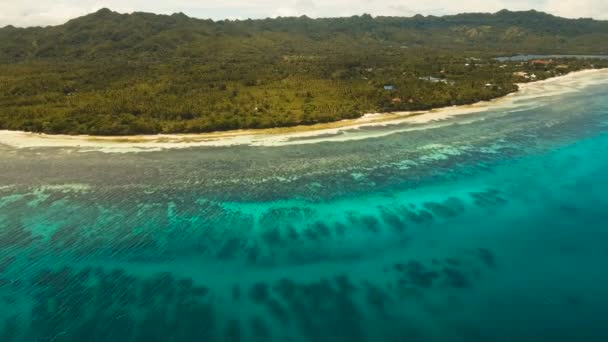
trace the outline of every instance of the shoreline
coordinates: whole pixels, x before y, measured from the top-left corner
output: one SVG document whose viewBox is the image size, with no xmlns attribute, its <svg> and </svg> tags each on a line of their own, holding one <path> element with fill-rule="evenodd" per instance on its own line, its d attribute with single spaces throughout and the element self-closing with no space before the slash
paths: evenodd
<svg viewBox="0 0 608 342">
<path fill-rule="evenodd" d="M 443 121 L 456 116 L 475 114 L 495 109 L 518 107 L 515 101 L 546 97 L 572 91 L 577 91 L 593 82 L 583 82 L 588 78 L 595 75 L 608 74 L 608 69 L 586 69 L 560 76 L 534 82 L 516 84 L 520 87 L 517 91 L 489 101 L 483 101 L 468 105 L 444 107 L 423 111 L 380 113 L 368 113 L 359 118 L 305 126 L 304 125 L 282 128 L 253 129 L 191 134 L 173 134 L 114 136 L 69 135 L 53 135 L 20 131 L 0 130 L 0 145 L 16 148 L 56 147 L 77 148 L 87 151 L 116 152 L 132 152 L 155 151 L 173 148 L 185 148 L 203 146 L 235 146 L 239 145 L 262 146 L 280 146 L 284 145 L 314 143 L 326 141 L 342 141 L 367 138 L 353 133 L 351 137 L 345 137 L 346 133 L 351 133 L 365 127 L 388 126 L 407 124 L 414 126 Z M 392 135 L 397 132 L 385 132 Z"/>
</svg>

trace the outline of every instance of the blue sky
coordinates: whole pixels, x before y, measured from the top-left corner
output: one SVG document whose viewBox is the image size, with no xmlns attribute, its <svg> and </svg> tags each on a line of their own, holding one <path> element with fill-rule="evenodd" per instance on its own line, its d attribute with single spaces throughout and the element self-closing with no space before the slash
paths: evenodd
<svg viewBox="0 0 608 342">
<path fill-rule="evenodd" d="M 69 19 L 106 7 L 122 12 L 142 11 L 169 14 L 176 12 L 183 12 L 190 16 L 201 18 L 224 19 L 238 19 L 301 15 L 305 14 L 312 17 L 348 16 L 358 14 L 409 16 L 419 13 L 439 15 L 466 12 L 494 12 L 504 8 L 515 10 L 535 9 L 570 18 L 591 17 L 598 19 L 608 19 L 608 0 L 434 0 L 430 1 L 412 0 L 227 0 L 223 1 L 215 0 L 46 0 L 0 0 L 0 27 L 7 25 L 22 26 L 54 25 L 62 23 Z"/>
</svg>

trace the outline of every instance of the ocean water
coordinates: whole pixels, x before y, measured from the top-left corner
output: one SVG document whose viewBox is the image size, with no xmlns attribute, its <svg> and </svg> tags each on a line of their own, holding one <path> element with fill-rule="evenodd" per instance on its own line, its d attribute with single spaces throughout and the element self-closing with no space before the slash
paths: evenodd
<svg viewBox="0 0 608 342">
<path fill-rule="evenodd" d="M 253 146 L 203 147 L 142 153 L 113 154 L 69 148 L 16 148 L 0 145 L 0 341 L 545 341 L 608 341 L 608 81 L 598 81 L 565 93 L 516 100 L 511 107 L 455 117 L 446 121 L 360 129 L 344 134 L 369 136 L 374 138 L 268 147 Z"/>
<path fill-rule="evenodd" d="M 608 59 L 608 55 L 514 55 L 516 56 L 503 57 L 499 57 L 495 59 L 502 62 L 509 61 L 527 61 L 535 59 L 561 59 L 565 58 L 586 59 Z"/>
</svg>

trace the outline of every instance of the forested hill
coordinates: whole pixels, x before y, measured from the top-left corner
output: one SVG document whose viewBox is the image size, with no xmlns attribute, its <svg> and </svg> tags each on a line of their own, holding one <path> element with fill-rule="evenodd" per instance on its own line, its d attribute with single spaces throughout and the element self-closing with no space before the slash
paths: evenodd
<svg viewBox="0 0 608 342">
<path fill-rule="evenodd" d="M 215 21 L 190 18 L 183 14 L 161 15 L 146 13 L 120 14 L 103 8 L 95 13 L 72 20 L 63 25 L 43 28 L 21 28 L 7 27 L 0 29 L 0 60 L 6 62 L 24 61 L 39 58 L 104 58 L 116 56 L 123 57 L 154 58 L 207 56 L 235 52 L 298 53 L 313 50 L 333 50 L 348 47 L 397 44 L 408 48 L 461 49 L 499 53 L 529 52 L 608 53 L 608 22 L 588 19 L 570 20 L 535 11 L 515 12 L 504 10 L 494 14 L 464 14 L 440 17 L 420 15 L 408 18 L 396 17 L 372 17 L 367 15 L 344 18 L 313 19 L 305 17 L 234 21 Z"/>
<path fill-rule="evenodd" d="M 410 111 L 465 104 L 496 98 L 517 90 L 515 83 L 548 78 L 584 68 L 608 67 L 608 60 L 555 60 L 536 63 L 500 62 L 492 57 L 521 53 L 574 54 L 600 54 L 608 52 L 608 22 L 587 19 L 569 20 L 537 12 L 499 12 L 495 14 L 465 14 L 445 17 L 417 16 L 411 18 L 358 16 L 347 18 L 311 19 L 306 17 L 235 21 L 215 21 L 190 18 L 183 14 L 159 15 L 144 13 L 121 14 L 105 9 L 58 26 L 31 28 L 0 28 L 0 129 L 21 130 L 50 133 L 114 135 L 145 133 L 178 133 L 300 125 L 354 118 L 371 112 Z"/>
</svg>

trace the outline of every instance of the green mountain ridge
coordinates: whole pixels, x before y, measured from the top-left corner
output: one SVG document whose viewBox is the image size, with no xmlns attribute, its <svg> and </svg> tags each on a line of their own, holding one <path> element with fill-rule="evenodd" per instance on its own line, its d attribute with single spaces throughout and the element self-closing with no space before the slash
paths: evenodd
<svg viewBox="0 0 608 342">
<path fill-rule="evenodd" d="M 492 14 L 475 13 L 438 17 L 434 16 L 394 17 L 374 17 L 367 15 L 339 18 L 312 19 L 304 16 L 270 19 L 232 21 L 228 20 L 216 21 L 191 18 L 181 13 L 166 15 L 137 12 L 130 14 L 120 14 L 105 8 L 96 12 L 70 21 L 62 25 L 49 27 L 21 28 L 6 27 L 0 30 L 0 61 L 15 62 L 40 58 L 93 58 L 153 56 L 159 58 L 188 56 L 188 52 L 214 54 L 224 43 L 230 45 L 233 40 L 249 39 L 261 49 L 270 49 L 276 52 L 300 52 L 311 48 L 322 49 L 334 43 L 358 46 L 362 43 L 389 44 L 400 44 L 438 49 L 463 48 L 482 51 L 497 49 L 506 52 L 540 52 L 605 53 L 608 48 L 592 42 L 608 41 L 608 22 L 589 19 L 565 19 L 537 11 L 513 12 L 505 10 Z"/>
</svg>

